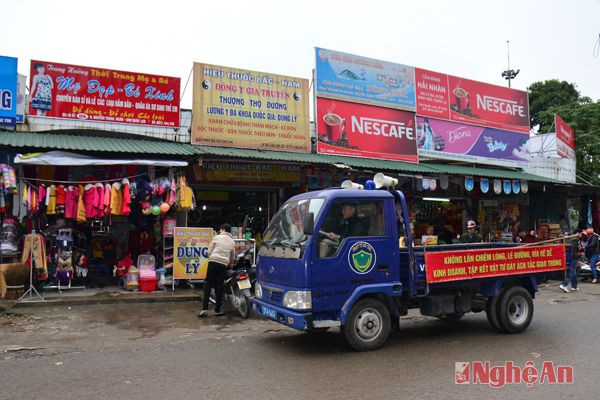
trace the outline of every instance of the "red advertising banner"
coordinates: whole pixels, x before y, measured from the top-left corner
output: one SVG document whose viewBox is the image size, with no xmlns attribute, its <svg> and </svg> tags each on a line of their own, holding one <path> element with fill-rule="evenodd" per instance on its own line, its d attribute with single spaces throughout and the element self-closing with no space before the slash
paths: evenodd
<svg viewBox="0 0 600 400">
<path fill-rule="evenodd" d="M 545 246 L 514 247 L 491 249 L 427 252 L 425 256 L 426 274 L 427 283 L 435 283 L 500 276 L 535 273 L 562 270 L 566 269 L 566 249 L 564 245 L 543 245 Z"/>
<path fill-rule="evenodd" d="M 449 120 L 450 116 L 448 89 L 448 75 L 426 70 L 415 68 L 415 76 L 417 107 L 417 114 L 420 115 L 434 117 Z"/>
<path fill-rule="evenodd" d="M 180 127 L 180 78 L 121 71 L 32 60 L 30 72 L 30 98 L 29 115 L 39 117 L 71 119 L 130 124 L 172 127 Z"/>
<path fill-rule="evenodd" d="M 418 162 L 415 127 L 415 113 L 400 110 L 322 98 L 317 98 L 317 124 L 318 140 L 317 147 L 318 153 L 396 160 L 411 162 Z"/>
<path fill-rule="evenodd" d="M 416 81 L 417 115 L 444 119 L 488 127 L 512 131 L 529 132 L 529 116 L 527 92 L 484 83 L 467 79 L 416 68 L 415 73 Z"/>
<path fill-rule="evenodd" d="M 561 118 L 555 113 L 555 122 L 557 145 L 557 152 L 560 157 L 565 158 L 571 159 L 575 159 L 575 143 L 574 132 L 572 128 Z"/>
</svg>

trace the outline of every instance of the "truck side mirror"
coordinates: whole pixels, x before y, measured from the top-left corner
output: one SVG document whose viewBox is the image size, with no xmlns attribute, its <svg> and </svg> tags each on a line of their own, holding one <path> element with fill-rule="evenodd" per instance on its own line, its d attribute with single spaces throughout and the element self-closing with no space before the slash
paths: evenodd
<svg viewBox="0 0 600 400">
<path fill-rule="evenodd" d="M 302 222 L 303 224 L 303 233 L 308 236 L 308 235 L 312 235 L 314 232 L 314 214 L 313 212 L 309 212 L 305 214 L 304 214 Z"/>
</svg>

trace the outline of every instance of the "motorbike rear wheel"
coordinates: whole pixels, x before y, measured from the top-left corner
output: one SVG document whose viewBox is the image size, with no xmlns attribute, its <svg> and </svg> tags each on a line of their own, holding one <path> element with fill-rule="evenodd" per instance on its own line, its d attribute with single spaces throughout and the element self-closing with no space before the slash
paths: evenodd
<svg viewBox="0 0 600 400">
<path fill-rule="evenodd" d="M 248 297 L 236 286 L 234 286 L 233 291 L 238 300 L 238 305 L 237 309 L 240 314 L 242 318 L 247 319 L 249 317 L 250 313 L 250 302 Z"/>
</svg>

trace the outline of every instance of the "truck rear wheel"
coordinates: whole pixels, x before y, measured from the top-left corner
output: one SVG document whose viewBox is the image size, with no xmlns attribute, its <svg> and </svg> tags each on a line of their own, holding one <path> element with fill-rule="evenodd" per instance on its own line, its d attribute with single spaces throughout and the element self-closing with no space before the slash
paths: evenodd
<svg viewBox="0 0 600 400">
<path fill-rule="evenodd" d="M 522 332 L 528 327 L 532 320 L 534 310 L 532 298 L 529 292 L 524 288 L 520 286 L 513 286 L 502 292 L 499 297 L 497 307 L 498 315 L 498 319 L 505 332 L 513 334 Z"/>
<path fill-rule="evenodd" d="M 505 334 L 506 331 L 500 323 L 498 311 L 498 300 L 503 293 L 507 289 L 501 289 L 498 295 L 488 298 L 486 305 L 486 315 L 489 323 L 498 331 Z"/>
<path fill-rule="evenodd" d="M 390 331 L 391 321 L 388 309 L 382 302 L 372 298 L 367 298 L 358 301 L 352 308 L 348 317 L 346 324 L 342 326 L 341 332 L 348 344 L 354 349 L 358 351 L 370 351 L 380 348 L 386 341 Z"/>
</svg>

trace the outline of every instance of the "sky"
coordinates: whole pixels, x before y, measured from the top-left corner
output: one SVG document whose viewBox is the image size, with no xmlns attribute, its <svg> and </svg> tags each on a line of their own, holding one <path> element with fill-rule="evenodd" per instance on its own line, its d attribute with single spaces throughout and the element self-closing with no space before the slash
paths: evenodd
<svg viewBox="0 0 600 400">
<path fill-rule="evenodd" d="M 321 47 L 428 69 L 494 84 L 507 85 L 500 73 L 507 68 L 507 40 L 510 40 L 511 67 L 520 71 L 512 87 L 525 90 L 532 82 L 555 78 L 575 83 L 582 94 L 600 100 L 600 55 L 594 55 L 600 33 L 600 0 L 464 1 L 421 0 L 417 1 L 311 1 L 177 1 L 104 0 L 99 2 L 60 0 L 46 1 L 0 0 L 2 19 L 0 26 L 0 55 L 19 57 L 19 73 L 29 75 L 30 59 L 180 77 L 183 91 L 194 61 L 306 78 L 310 78 L 315 63 L 313 47 Z M 182 108 L 192 108 L 191 79 L 182 99 Z"/>
</svg>

